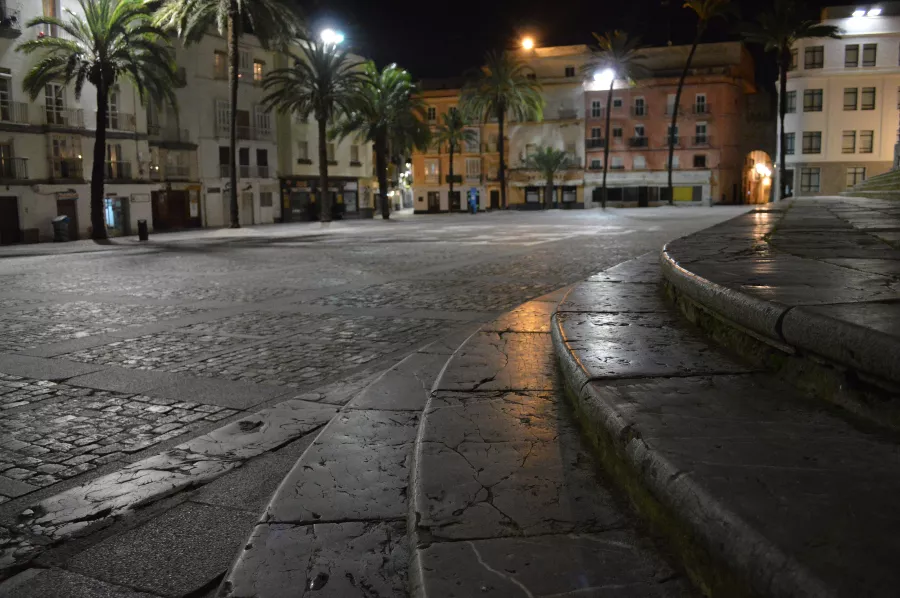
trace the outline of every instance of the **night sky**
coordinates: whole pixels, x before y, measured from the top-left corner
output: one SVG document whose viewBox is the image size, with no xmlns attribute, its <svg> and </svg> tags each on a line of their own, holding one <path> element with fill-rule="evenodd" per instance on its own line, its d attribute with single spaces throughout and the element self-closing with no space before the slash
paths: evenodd
<svg viewBox="0 0 900 598">
<path fill-rule="evenodd" d="M 613 2 L 600 0 L 459 0 L 444 2 L 415 0 L 300 0 L 309 23 L 317 28 L 329 24 L 344 31 L 353 49 L 383 65 L 394 62 L 411 71 L 417 79 L 455 77 L 480 64 L 486 51 L 511 46 L 525 33 L 532 35 L 540 46 L 592 43 L 591 32 L 621 29 L 641 36 L 647 45 L 664 45 L 670 37 L 675 44 L 686 44 L 692 41 L 696 19 L 692 12 L 682 7 L 683 0 L 669 0 L 669 7 L 661 6 L 661 0 L 629 0 Z M 731 23 L 714 23 L 704 41 L 721 41 L 734 38 L 739 25 L 736 20 Z M 741 15 L 749 19 L 769 3 L 765 0 L 735 0 Z M 810 6 L 810 18 L 817 18 L 817 7 L 838 4 L 821 0 L 799 0 Z M 760 63 L 758 70 L 768 80 L 769 65 Z M 768 62 L 760 52 L 754 51 L 755 57 L 762 63 Z"/>
</svg>

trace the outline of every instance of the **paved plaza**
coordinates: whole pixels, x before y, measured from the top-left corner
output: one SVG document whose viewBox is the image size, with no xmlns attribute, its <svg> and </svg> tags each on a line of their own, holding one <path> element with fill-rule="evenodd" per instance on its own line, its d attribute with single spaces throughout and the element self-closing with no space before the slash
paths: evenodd
<svg viewBox="0 0 900 598">
<path fill-rule="evenodd" d="M 736 207 L 421 216 L 401 215 L 391 220 L 298 224 L 153 235 L 146 245 L 126 238 L 104 247 L 85 242 L 0 249 L 0 521 L 0 548 L 5 548 L 6 575 L 22 571 L 29 559 L 43 567 L 63 566 L 73 576 L 65 582 L 90 588 L 82 595 L 107 595 L 200 596 L 213 592 L 274 491 L 315 437 L 354 393 L 406 357 L 453 335 L 467 335 L 522 303 L 574 283 L 598 271 L 659 248 L 667 241 L 705 228 L 747 211 Z M 252 450 L 235 451 L 215 469 L 137 501 L 89 505 L 82 488 L 103 488 L 106 480 L 165 456 L 193 453 L 208 435 L 230 425 L 246 432 L 254 415 L 289 432 L 257 441 Z M 278 419 L 298 405 L 307 411 L 289 426 Z M 509 327 L 537 325 L 522 312 L 508 322 Z M 87 527 L 114 513 L 122 515 L 98 529 Z M 508 371 L 503 388 L 515 388 L 516 371 Z M 164 550 L 164 539 L 178 536 L 177 545 Z M 168 553 L 192 555 L 177 563 Z M 182 463 L 159 469 L 188 471 Z M 137 559 L 143 564 L 140 572 L 128 564 Z M 48 504 L 60 504 L 58 519 Z"/>
</svg>

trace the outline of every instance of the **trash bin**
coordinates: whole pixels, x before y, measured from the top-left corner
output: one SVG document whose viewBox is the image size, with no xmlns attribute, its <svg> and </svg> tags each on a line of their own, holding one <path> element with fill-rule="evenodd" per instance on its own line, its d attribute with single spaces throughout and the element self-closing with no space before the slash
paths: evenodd
<svg viewBox="0 0 900 598">
<path fill-rule="evenodd" d="M 138 229 L 138 233 L 139 241 L 147 241 L 149 236 L 148 229 L 147 221 L 144 219 L 140 219 L 137 221 Z"/>
<path fill-rule="evenodd" d="M 54 242 L 66 242 L 70 240 L 69 233 L 69 216 L 61 215 L 52 219 L 52 223 L 54 235 Z"/>
</svg>

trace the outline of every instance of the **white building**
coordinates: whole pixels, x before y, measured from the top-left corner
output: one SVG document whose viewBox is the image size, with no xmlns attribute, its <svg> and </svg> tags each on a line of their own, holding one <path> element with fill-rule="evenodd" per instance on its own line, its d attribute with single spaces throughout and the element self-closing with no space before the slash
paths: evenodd
<svg viewBox="0 0 900 598">
<path fill-rule="evenodd" d="M 789 184 L 795 195 L 836 194 L 868 178 L 891 169 L 897 137 L 900 81 L 900 2 L 831 7 L 824 9 L 821 22 L 841 28 L 841 39 L 804 39 L 793 48 L 794 67 L 788 74 L 787 92 L 788 112 L 785 119 L 787 173 Z"/>
</svg>

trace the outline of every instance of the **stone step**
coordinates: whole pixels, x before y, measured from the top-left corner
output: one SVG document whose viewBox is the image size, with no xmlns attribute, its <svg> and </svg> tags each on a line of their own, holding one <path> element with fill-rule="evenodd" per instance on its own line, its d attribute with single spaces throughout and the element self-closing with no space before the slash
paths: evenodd
<svg viewBox="0 0 900 598">
<path fill-rule="evenodd" d="M 709 596 L 895 596 L 900 579 L 896 558 L 900 551 L 900 516 L 892 502 L 900 488 L 900 449 L 894 437 L 860 427 L 824 402 L 800 395 L 794 388 L 749 365 L 715 345 L 673 310 L 663 294 L 657 256 L 651 254 L 602 273 L 575 287 L 557 309 L 551 330 L 570 400 L 607 473 L 629 498 L 649 528 L 667 538 L 695 582 Z"/>
<path fill-rule="evenodd" d="M 417 598 L 544 596 L 693 596 L 693 588 L 637 529 L 634 521 L 597 478 L 594 460 L 581 440 L 564 397 L 547 324 L 557 303 L 532 301 L 485 326 L 458 349 L 435 384 L 424 411 L 416 445 L 409 516 L 412 557 L 410 577 L 412 595 Z"/>
</svg>

